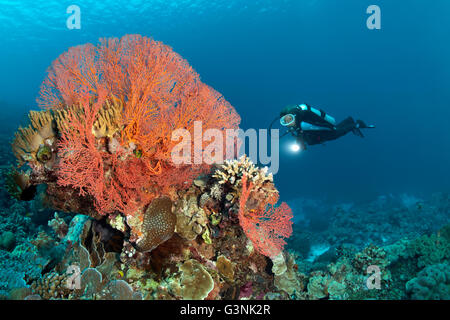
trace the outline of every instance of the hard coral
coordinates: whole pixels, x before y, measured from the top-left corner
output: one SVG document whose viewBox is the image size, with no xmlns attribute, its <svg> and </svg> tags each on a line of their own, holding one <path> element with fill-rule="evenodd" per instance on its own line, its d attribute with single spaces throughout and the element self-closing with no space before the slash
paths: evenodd
<svg viewBox="0 0 450 320">
<path fill-rule="evenodd" d="M 182 293 L 183 299 L 190 300 L 201 300 L 205 299 L 208 295 L 214 288 L 214 282 L 211 276 L 198 261 L 192 259 L 185 262 L 180 268 L 182 272 L 181 283 Z"/>
<path fill-rule="evenodd" d="M 296 267 L 294 258 L 286 259 L 283 253 L 284 238 L 290 237 L 292 212 L 284 202 L 277 208 L 278 194 L 267 168 L 258 168 L 245 156 L 211 169 L 212 152 L 197 135 L 192 135 L 199 121 L 203 129 L 237 129 L 239 117 L 229 103 L 217 92 L 203 83 L 187 62 L 162 43 L 140 36 L 126 36 L 120 39 L 104 39 L 97 45 L 87 45 L 71 48 L 53 63 L 41 88 L 39 103 L 46 110 L 30 113 L 30 128 L 19 131 L 15 146 L 18 158 L 30 165 L 28 185 L 47 184 L 45 202 L 58 210 L 84 213 L 73 218 L 69 226 L 57 215 L 49 224 L 59 238 L 49 239 L 43 232 L 33 243 L 44 252 L 54 243 L 63 249 L 59 260 L 44 263 L 39 275 L 31 278 L 37 285 L 28 298 L 119 299 L 187 299 L 250 298 L 261 299 L 275 290 L 283 297 L 294 296 L 303 289 L 303 279 L 294 274 Z M 172 152 L 179 142 L 171 139 L 175 129 L 184 129 L 195 138 L 188 143 L 188 156 L 202 154 L 204 164 L 192 163 L 174 163 Z M 81 289 L 58 293 L 61 278 L 72 266 L 78 266 L 81 277 Z M 56 295 L 51 281 L 44 282 L 44 291 L 37 287 L 40 275 L 57 278 Z M 272 264 L 270 259 L 279 256 L 282 260 Z M 52 293 L 46 296 L 45 289 Z"/>
<path fill-rule="evenodd" d="M 61 275 L 54 272 L 52 272 L 39 279 L 31 284 L 31 288 L 34 293 L 39 295 L 42 299 L 58 299 L 67 298 L 69 295 L 71 290 L 67 287 L 67 276 L 62 274 Z"/>
<path fill-rule="evenodd" d="M 297 298 L 301 293 L 304 289 L 305 285 L 303 282 L 306 276 L 304 274 L 298 273 L 296 267 L 295 259 L 294 255 L 286 253 L 286 258 L 284 253 L 280 253 L 280 254 L 273 258 L 272 259 L 273 264 L 272 271 L 274 274 L 274 284 L 277 289 L 288 293 L 290 297 Z"/>
<path fill-rule="evenodd" d="M 162 243 L 171 238 L 175 230 L 176 218 L 172 210 L 172 201 L 166 197 L 158 198 L 153 200 L 147 209 L 144 215 L 144 219 L 142 227 L 144 234 L 144 238 L 138 241 L 137 244 L 139 250 L 145 252 L 150 251 Z"/>
<path fill-rule="evenodd" d="M 214 188 L 219 188 L 220 185 L 226 185 L 231 187 L 233 193 L 231 193 L 233 200 L 238 199 L 243 187 L 242 179 L 244 175 L 246 176 L 248 181 L 252 182 L 254 197 L 267 198 L 274 202 L 276 202 L 278 198 L 278 192 L 274 186 L 273 181 L 273 177 L 271 173 L 268 173 L 268 167 L 258 168 L 245 154 L 238 159 L 227 160 L 214 172 L 213 176 L 218 182 L 219 186 Z"/>
<path fill-rule="evenodd" d="M 188 240 L 193 240 L 199 235 L 203 233 L 207 228 L 208 219 L 204 210 L 198 206 L 197 200 L 198 194 L 195 189 L 191 188 L 187 192 L 183 193 L 179 200 L 176 203 L 175 209 L 175 213 L 177 217 L 176 227 L 176 231 L 179 235 Z"/>
<path fill-rule="evenodd" d="M 223 277 L 229 281 L 233 282 L 234 280 L 234 273 L 235 263 L 232 262 L 223 255 L 221 255 L 217 258 L 216 265 L 219 272 Z"/>
</svg>

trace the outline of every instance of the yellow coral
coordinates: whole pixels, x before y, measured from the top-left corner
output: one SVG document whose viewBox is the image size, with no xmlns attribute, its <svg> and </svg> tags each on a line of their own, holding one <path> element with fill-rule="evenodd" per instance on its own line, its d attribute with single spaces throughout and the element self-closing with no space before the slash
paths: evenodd
<svg viewBox="0 0 450 320">
<path fill-rule="evenodd" d="M 277 256 L 272 258 L 273 266 L 272 271 L 274 274 L 274 284 L 278 289 L 286 292 L 290 295 L 300 294 L 304 290 L 304 285 L 302 279 L 303 274 L 298 273 L 295 267 L 295 260 L 294 256 L 290 254 L 285 258 L 282 252 Z"/>
<path fill-rule="evenodd" d="M 92 132 L 96 138 L 107 137 L 112 137 L 116 132 L 120 131 L 121 127 L 120 125 L 122 117 L 123 105 L 120 100 L 114 98 L 106 100 L 105 104 L 100 109 L 97 114 L 92 128 Z M 85 108 L 80 104 L 73 104 L 75 105 L 66 106 L 53 110 L 56 123 L 59 130 L 62 131 L 69 129 L 69 117 L 78 117 L 83 113 Z M 90 103 L 94 103 L 92 100 Z"/>
<path fill-rule="evenodd" d="M 196 235 L 204 234 L 205 230 L 207 230 L 208 218 L 204 210 L 198 206 L 197 201 L 197 194 L 195 189 L 190 188 L 177 202 L 175 208 L 175 212 L 177 219 L 176 227 L 176 231 L 179 235 L 188 240 L 193 240 L 198 236 Z"/>
<path fill-rule="evenodd" d="M 259 168 L 252 162 L 250 158 L 243 154 L 239 159 L 225 160 L 225 163 L 221 165 L 220 169 L 215 172 L 213 176 L 218 179 L 220 184 L 228 182 L 233 185 L 238 184 L 243 174 L 247 175 L 248 179 L 254 184 L 262 183 L 268 181 L 273 182 L 273 177 L 271 173 L 268 173 L 268 167 Z"/>
<path fill-rule="evenodd" d="M 223 255 L 221 255 L 217 258 L 216 265 L 216 266 L 220 274 L 225 278 L 230 281 L 234 281 L 234 270 L 235 264 L 233 263 Z"/>
<path fill-rule="evenodd" d="M 26 127 L 19 127 L 18 131 L 15 133 L 15 137 L 12 143 L 12 149 L 14 154 L 18 160 L 20 166 L 21 165 L 29 161 L 37 161 L 37 155 L 39 148 L 45 144 L 47 139 L 52 139 L 55 135 L 53 128 L 53 117 L 51 111 L 46 110 L 44 111 L 30 111 L 28 116 L 30 120 L 31 124 Z"/>
<path fill-rule="evenodd" d="M 38 156 L 40 151 L 44 145 L 52 145 L 56 133 L 70 129 L 69 119 L 74 117 L 77 118 L 83 113 L 84 107 L 78 104 L 67 106 L 62 106 L 53 110 L 34 111 L 30 111 L 28 115 L 31 124 L 26 127 L 19 127 L 15 135 L 12 145 L 13 152 L 19 162 L 22 166 L 25 162 L 42 160 Z M 123 107 L 122 102 L 114 98 L 107 100 L 97 114 L 92 129 L 93 134 L 96 138 L 107 137 L 112 137 L 115 133 L 120 131 Z M 45 157 L 44 160 L 49 160 Z"/>
<path fill-rule="evenodd" d="M 97 115 L 97 118 L 92 129 L 94 134 L 96 138 L 107 137 L 111 137 L 117 132 L 121 129 L 120 123 L 121 123 L 123 107 L 122 101 L 117 99 L 112 99 L 106 101 L 104 106 L 100 109 Z"/>
<path fill-rule="evenodd" d="M 200 263 L 192 259 L 185 262 L 180 268 L 182 272 L 181 283 L 181 291 L 183 299 L 188 300 L 201 300 L 205 299 L 214 287 L 214 282 L 211 276 L 204 268 Z"/>
</svg>

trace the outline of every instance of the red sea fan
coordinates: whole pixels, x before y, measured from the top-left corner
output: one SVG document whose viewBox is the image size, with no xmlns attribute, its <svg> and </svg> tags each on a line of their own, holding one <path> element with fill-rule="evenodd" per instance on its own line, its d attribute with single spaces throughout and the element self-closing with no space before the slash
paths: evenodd
<svg viewBox="0 0 450 320">
<path fill-rule="evenodd" d="M 42 107 L 49 108 L 53 108 L 63 104 L 71 105 L 80 102 L 85 102 L 94 97 L 98 97 L 99 91 L 105 88 L 104 82 L 101 75 L 102 70 L 97 55 L 97 48 L 91 44 L 87 44 L 73 47 L 58 57 L 47 71 L 47 76 L 42 83 L 37 102 Z"/>
<path fill-rule="evenodd" d="M 292 211 L 284 201 L 280 206 L 276 207 L 271 202 L 264 206 L 259 207 L 264 209 L 246 210 L 246 203 L 251 193 L 253 187 L 251 182 L 247 183 L 247 175 L 242 176 L 242 193 L 240 199 L 239 222 L 246 235 L 250 240 L 257 251 L 266 256 L 273 257 L 280 253 L 286 243 L 284 239 L 290 237 L 292 233 L 292 220 L 293 216 Z"/>
<path fill-rule="evenodd" d="M 238 129 L 240 118 L 234 109 L 218 92 L 201 82 L 199 76 L 185 60 L 167 45 L 139 35 L 127 35 L 121 38 L 102 39 L 97 46 L 89 44 L 71 48 L 56 59 L 48 70 L 48 75 L 42 84 L 38 102 L 40 106 L 52 109 L 64 109 L 66 105 L 81 104 L 84 112 L 79 115 L 67 115 L 68 129 L 62 130 L 61 135 L 58 169 L 56 173 L 59 185 L 75 187 L 81 195 L 93 197 L 96 207 L 100 214 L 107 214 L 117 210 L 130 215 L 137 206 L 146 204 L 153 198 L 185 187 L 192 178 L 208 169 L 205 164 L 177 164 L 172 163 L 171 150 L 176 143 L 171 139 L 173 131 L 180 128 L 187 129 L 192 134 L 194 122 L 201 121 L 203 129 Z M 92 126 L 101 107 L 107 99 L 119 100 L 123 106 L 118 125 L 121 129 L 114 138 L 121 146 L 118 150 L 135 150 L 135 153 L 118 151 L 111 153 L 99 144 L 92 132 Z M 200 140 L 200 148 L 204 149 L 204 143 Z"/>
<path fill-rule="evenodd" d="M 227 128 L 237 129 L 240 119 L 233 107 L 216 91 L 200 81 L 200 77 L 187 62 L 167 45 L 139 35 L 126 35 L 120 39 L 116 38 L 101 39 L 100 44 L 95 46 L 89 44 L 71 48 L 56 59 L 48 70 L 48 75 L 41 86 L 38 104 L 43 107 L 56 108 L 62 104 L 70 104 L 87 101 L 98 96 L 99 91 L 104 90 L 124 103 L 123 116 L 122 114 L 124 128 L 122 134 L 124 140 L 137 143 L 145 154 L 153 154 L 155 145 L 163 143 L 163 148 L 155 151 L 166 160 L 171 156 L 168 145 L 173 130 L 180 128 L 192 129 L 194 121 L 202 121 L 203 129 L 213 128 L 221 130 Z"/>
<path fill-rule="evenodd" d="M 105 95 L 103 91 L 95 103 L 89 103 L 83 104 L 83 113 L 67 113 L 67 121 L 71 124 L 61 132 L 61 139 L 59 143 L 59 153 L 60 157 L 57 169 L 58 185 L 69 186 L 79 190 L 81 196 L 91 195 L 94 199 L 94 204 L 98 212 L 103 215 L 118 210 L 129 213 L 135 209 L 134 205 L 139 197 L 139 187 L 143 186 L 136 181 L 142 176 L 138 166 L 127 166 L 127 170 L 123 170 L 124 162 L 119 159 L 120 153 L 112 154 L 99 150 L 97 142 L 92 132 L 92 127 L 97 113 L 105 101 Z M 132 188 L 124 184 L 124 180 L 134 187 Z M 123 171 L 128 171 L 125 177 Z"/>
</svg>

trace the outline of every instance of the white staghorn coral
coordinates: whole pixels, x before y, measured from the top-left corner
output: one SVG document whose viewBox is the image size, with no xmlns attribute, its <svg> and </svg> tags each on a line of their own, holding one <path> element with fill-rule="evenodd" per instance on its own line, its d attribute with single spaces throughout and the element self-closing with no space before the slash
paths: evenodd
<svg viewBox="0 0 450 320">
<path fill-rule="evenodd" d="M 268 173 L 268 167 L 258 168 L 245 154 L 238 159 L 228 160 L 214 173 L 213 177 L 217 179 L 219 184 L 229 183 L 234 186 L 239 187 L 241 179 L 244 174 L 247 176 L 249 181 L 250 181 L 256 186 L 264 184 L 266 182 L 273 182 L 273 177 L 271 173 Z"/>
</svg>

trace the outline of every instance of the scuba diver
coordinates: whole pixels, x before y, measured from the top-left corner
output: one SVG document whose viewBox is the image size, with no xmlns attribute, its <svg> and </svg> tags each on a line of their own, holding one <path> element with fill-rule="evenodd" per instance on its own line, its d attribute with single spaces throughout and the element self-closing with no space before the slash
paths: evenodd
<svg viewBox="0 0 450 320">
<path fill-rule="evenodd" d="M 375 125 L 367 125 L 361 120 L 354 121 L 353 117 L 349 117 L 337 124 L 334 118 L 323 111 L 314 108 L 306 104 L 300 104 L 298 105 L 288 106 L 280 112 L 280 116 L 275 119 L 270 126 L 270 129 L 276 120 L 280 119 L 280 124 L 289 130 L 279 137 L 281 138 L 290 132 L 296 139 L 299 146 L 305 151 L 307 145 L 312 145 L 321 144 L 327 141 L 334 140 L 345 135 L 350 131 L 360 137 L 365 137 L 360 129 L 371 128 L 375 128 Z"/>
</svg>

